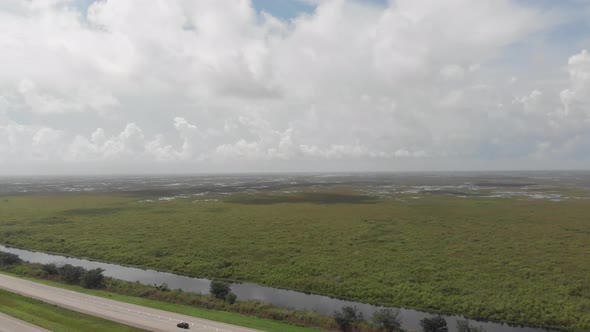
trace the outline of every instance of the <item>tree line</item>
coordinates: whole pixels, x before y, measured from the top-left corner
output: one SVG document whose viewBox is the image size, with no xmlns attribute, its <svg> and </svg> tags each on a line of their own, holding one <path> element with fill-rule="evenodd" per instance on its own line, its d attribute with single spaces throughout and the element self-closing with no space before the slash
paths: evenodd
<svg viewBox="0 0 590 332">
<path fill-rule="evenodd" d="M 370 331 L 403 332 L 400 314 L 398 309 L 386 308 L 376 311 L 367 322 L 361 312 L 357 307 L 345 306 L 333 313 L 333 319 L 341 332 Z M 98 289 L 105 287 L 103 269 L 87 269 L 69 264 L 59 265 L 51 263 L 41 265 L 41 269 L 46 276 L 51 276 L 69 284 L 79 285 L 85 288 Z M 237 297 L 231 290 L 229 283 L 219 280 L 212 280 L 210 286 L 210 295 L 231 304 L 236 303 Z M 442 316 L 434 316 L 429 318 L 424 318 L 419 322 L 423 332 L 448 332 L 447 322 Z M 22 260 L 17 255 L 0 251 L 0 268 L 2 269 L 21 264 Z M 485 332 L 483 328 L 471 325 L 468 320 L 457 320 L 457 332 Z M 161 285 L 153 285 L 157 289 L 164 292 L 171 291 L 165 283 Z"/>
<path fill-rule="evenodd" d="M 376 311 L 368 322 L 365 319 L 362 312 L 356 307 L 348 306 L 343 306 L 340 311 L 335 311 L 333 316 L 338 326 L 342 332 L 347 332 L 362 331 L 365 323 L 367 323 L 379 331 L 390 332 L 403 332 L 399 309 L 386 308 Z M 440 316 L 433 316 L 435 317 L 425 318 L 420 321 L 420 325 L 423 332 L 449 332 L 446 320 Z M 469 320 L 457 320 L 457 332 L 486 332 L 481 326 L 477 327 L 470 324 Z"/>
<path fill-rule="evenodd" d="M 69 264 L 58 266 L 55 264 L 52 263 L 48 264 L 43 264 L 42 269 L 48 276 L 58 276 L 64 283 L 75 285 L 79 285 L 85 288 L 94 289 L 104 288 L 104 276 L 103 274 L 104 270 L 100 268 L 92 269 L 86 269 L 82 267 Z"/>
</svg>

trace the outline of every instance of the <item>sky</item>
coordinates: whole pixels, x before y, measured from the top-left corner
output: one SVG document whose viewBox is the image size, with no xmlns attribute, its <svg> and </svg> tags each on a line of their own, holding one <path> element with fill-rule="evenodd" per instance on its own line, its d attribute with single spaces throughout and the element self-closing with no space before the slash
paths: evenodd
<svg viewBox="0 0 590 332">
<path fill-rule="evenodd" d="M 379 171 L 418 171 L 590 169 L 590 0 L 215 0 L 98 0 L 1 0 L 0 5 L 0 175 L 197 173 Z"/>
</svg>

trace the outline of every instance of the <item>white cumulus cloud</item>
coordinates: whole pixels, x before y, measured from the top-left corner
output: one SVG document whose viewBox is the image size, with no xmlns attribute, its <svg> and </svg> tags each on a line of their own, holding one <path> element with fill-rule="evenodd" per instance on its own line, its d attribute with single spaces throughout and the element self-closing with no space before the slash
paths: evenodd
<svg viewBox="0 0 590 332">
<path fill-rule="evenodd" d="M 419 0 L 398 0 L 379 5 L 353 0 L 310 1 L 315 10 L 285 20 L 255 8 L 251 0 L 190 1 L 186 0 L 127 1 L 105 0 L 93 2 L 85 11 L 75 0 L 9 0 L 0 2 L 0 174 L 18 172 L 23 164 L 43 170 L 43 165 L 89 165 L 82 171 L 97 172 L 110 164 L 119 171 L 134 172 L 133 164 L 151 165 L 145 169 L 164 172 L 173 164 L 184 170 L 240 171 L 245 160 L 254 171 L 258 161 L 271 170 L 273 163 L 288 163 L 293 171 L 308 164 L 359 161 L 368 169 L 412 169 L 416 162 L 462 166 L 465 158 L 482 163 L 497 160 L 512 160 L 537 168 L 542 158 L 554 165 L 564 158 L 588 166 L 590 121 L 590 54 L 585 50 L 547 63 L 547 73 L 514 69 L 530 65 L 520 52 L 542 49 L 551 54 L 555 45 L 543 39 L 560 23 L 558 10 L 514 0 Z"/>
</svg>

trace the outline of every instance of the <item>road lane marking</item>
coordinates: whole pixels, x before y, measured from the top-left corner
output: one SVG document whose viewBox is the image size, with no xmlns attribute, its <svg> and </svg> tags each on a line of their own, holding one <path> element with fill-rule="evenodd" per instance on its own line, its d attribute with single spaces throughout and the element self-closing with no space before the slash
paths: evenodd
<svg viewBox="0 0 590 332">
<path fill-rule="evenodd" d="M 2 283 L 2 288 L 57 305 L 68 307 L 68 306 L 80 309 L 85 305 L 94 304 L 93 311 L 102 310 L 104 316 L 104 312 L 110 312 L 114 315 L 119 317 L 126 314 L 132 315 L 136 319 L 147 319 L 149 321 L 163 321 L 163 319 L 168 319 L 168 321 L 186 321 L 192 326 L 219 332 L 230 332 L 233 330 L 202 324 L 195 324 L 192 320 L 202 321 L 206 322 L 208 320 L 170 312 L 170 316 L 166 316 L 156 315 L 162 310 L 144 307 L 145 311 L 136 310 L 135 308 L 140 306 L 133 304 L 122 303 L 111 299 L 102 299 L 95 296 L 84 294 L 69 290 L 66 290 L 6 276 L 2 279 L 11 279 Z M 236 329 L 246 331 L 255 331 L 251 329 L 238 327 L 236 325 Z M 217 324 L 227 326 L 227 324 L 214 322 Z M 120 306 L 124 305 L 128 307 Z M 115 304 L 120 303 L 120 305 Z"/>
</svg>

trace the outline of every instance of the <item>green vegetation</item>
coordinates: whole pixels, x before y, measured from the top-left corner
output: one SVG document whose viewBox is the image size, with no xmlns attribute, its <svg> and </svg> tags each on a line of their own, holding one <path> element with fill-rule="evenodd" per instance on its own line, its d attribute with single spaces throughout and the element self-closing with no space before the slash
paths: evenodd
<svg viewBox="0 0 590 332">
<path fill-rule="evenodd" d="M 462 314 L 474 319 L 482 319 L 576 331 L 590 331 L 590 262 L 588 258 L 590 229 L 590 206 L 586 200 L 551 201 L 470 197 L 464 198 L 441 195 L 399 195 L 391 199 L 379 200 L 344 189 L 325 193 L 278 195 L 266 194 L 199 197 L 226 201 L 195 201 L 188 199 L 157 202 L 141 202 L 145 197 L 106 195 L 6 196 L 0 202 L 0 243 L 21 247 L 173 272 L 192 276 L 247 281 L 373 303 L 414 308 L 441 313 Z"/>
<path fill-rule="evenodd" d="M 342 332 L 349 332 L 356 331 L 360 325 L 364 322 L 364 318 L 362 312 L 359 311 L 357 307 L 348 306 L 344 306 L 341 310 L 334 313 L 334 318 L 337 324 Z"/>
<path fill-rule="evenodd" d="M 447 322 L 446 321 L 443 317 L 437 316 L 435 317 L 429 318 L 425 318 L 420 321 L 420 326 L 422 327 L 422 331 L 425 332 L 448 332 Z M 463 327 L 459 324 L 459 328 Z"/>
<path fill-rule="evenodd" d="M 212 296 L 169 289 L 165 284 L 152 286 L 108 278 L 104 278 L 104 287 L 100 290 L 93 290 L 76 285 L 68 284 L 58 272 L 51 274 L 46 270 L 53 270 L 53 264 L 34 264 L 21 262 L 13 265 L 4 267 L 4 271 L 12 275 L 57 287 L 63 288 L 116 300 L 198 317 L 257 329 L 265 331 L 288 332 L 300 332 L 319 331 L 320 327 L 333 330 L 336 325 L 333 319 L 310 311 L 297 311 L 274 307 L 268 304 L 257 301 L 247 301 L 231 302 L 226 299 L 218 299 Z M 371 331 L 367 324 L 363 324 L 361 331 Z"/>
<path fill-rule="evenodd" d="M 4 252 L 0 252 L 0 269 L 7 267 L 13 266 L 13 265 L 22 263 L 22 261 L 18 256 L 18 255 L 13 254 Z"/>
<path fill-rule="evenodd" d="M 379 327 L 383 331 L 387 332 L 391 332 L 402 331 L 401 326 L 401 318 L 399 317 L 400 313 L 398 309 L 384 308 L 374 313 L 371 319 L 374 325 Z"/>
<path fill-rule="evenodd" d="M 0 311 L 14 317 L 53 331 L 145 331 L 139 329 L 66 309 L 6 291 L 0 289 Z"/>
<path fill-rule="evenodd" d="M 50 264 L 44 264 L 41 268 L 44 276 L 58 278 L 63 282 L 70 284 L 78 284 L 85 288 L 91 288 L 96 289 L 104 287 L 104 277 L 102 273 L 104 270 L 100 268 L 92 269 L 89 270 L 79 266 L 75 266 L 68 264 L 59 267 L 52 263 Z M 13 266 L 9 271 L 15 268 Z M 0 256 L 4 253 L 0 252 Z"/>
<path fill-rule="evenodd" d="M 219 280 L 212 280 L 210 286 L 210 294 L 218 299 L 222 299 L 226 301 L 231 304 L 234 304 L 237 299 L 237 295 L 231 292 L 230 284 L 226 282 Z"/>
<path fill-rule="evenodd" d="M 363 331 L 369 329 L 370 331 L 387 332 L 401 332 L 405 331 L 401 327 L 401 322 L 399 309 L 385 308 L 375 312 L 371 318 L 370 322 L 365 321 L 365 319 L 361 311 L 355 306 L 344 306 L 339 310 L 335 311 L 333 316 L 335 321 L 338 326 L 340 331 L 344 332 Z"/>
<path fill-rule="evenodd" d="M 224 282 L 219 280 L 212 280 L 210 286 L 210 294 L 216 298 L 221 299 L 227 299 L 230 294 L 236 295 L 231 292 L 231 291 L 229 283 Z M 235 303 L 235 297 L 234 299 L 233 297 L 234 301 Z"/>
</svg>

